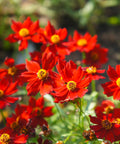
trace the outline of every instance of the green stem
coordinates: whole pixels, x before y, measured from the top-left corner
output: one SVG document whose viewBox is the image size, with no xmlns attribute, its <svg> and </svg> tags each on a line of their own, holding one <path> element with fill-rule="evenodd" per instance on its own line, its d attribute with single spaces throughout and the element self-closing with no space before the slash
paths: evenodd
<svg viewBox="0 0 120 144">
<path fill-rule="evenodd" d="M 62 121 L 64 121 L 62 117 L 62 115 L 58 105 L 55 103 L 55 106 L 57 110 Z"/>
<path fill-rule="evenodd" d="M 95 80 L 92 80 L 91 84 L 91 88 L 92 92 L 96 91 L 96 89 Z"/>
<path fill-rule="evenodd" d="M 4 125 L 6 125 L 6 122 L 5 117 L 2 110 L 0 109 L 1 114 Z"/>
<path fill-rule="evenodd" d="M 86 57 L 85 52 L 82 52 L 82 59 L 83 61 Z M 83 62 L 82 65 L 84 68 L 86 66 Z"/>
</svg>

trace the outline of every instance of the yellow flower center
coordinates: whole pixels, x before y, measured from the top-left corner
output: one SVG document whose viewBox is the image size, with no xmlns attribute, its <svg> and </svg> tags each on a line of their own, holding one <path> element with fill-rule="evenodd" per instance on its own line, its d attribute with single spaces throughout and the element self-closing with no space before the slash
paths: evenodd
<svg viewBox="0 0 120 144">
<path fill-rule="evenodd" d="M 83 46 L 87 45 L 87 43 L 86 39 L 79 39 L 77 42 L 78 47 L 79 46 Z"/>
<path fill-rule="evenodd" d="M 47 78 L 48 74 L 46 70 L 44 69 L 40 69 L 37 74 L 38 78 L 42 80 L 45 80 Z"/>
<path fill-rule="evenodd" d="M 71 91 L 74 91 L 76 88 L 76 82 L 72 81 L 68 81 L 70 82 L 67 82 L 67 89 Z"/>
<path fill-rule="evenodd" d="M 38 107 L 33 108 L 33 111 L 31 112 L 34 112 L 38 115 L 36 116 L 40 116 L 42 114 L 42 110 Z"/>
<path fill-rule="evenodd" d="M 97 61 L 99 58 L 98 53 L 94 52 L 91 53 L 91 58 L 93 61 Z"/>
<path fill-rule="evenodd" d="M 55 44 L 59 43 L 60 42 L 60 38 L 59 35 L 54 34 L 54 35 L 51 36 L 51 41 Z"/>
<path fill-rule="evenodd" d="M 1 144 L 8 144 L 10 139 L 10 135 L 6 133 L 4 133 L 0 136 L 0 140 Z"/>
<path fill-rule="evenodd" d="M 114 108 L 113 106 L 107 106 L 105 109 L 106 114 L 112 113 Z"/>
<path fill-rule="evenodd" d="M 112 125 L 112 123 L 108 120 L 103 120 L 102 123 L 103 128 L 105 128 L 107 130 L 111 129 Z"/>
<path fill-rule="evenodd" d="M 15 75 L 15 74 L 17 70 L 15 67 L 15 66 L 8 68 L 8 74 L 13 75 L 11 76 Z"/>
<path fill-rule="evenodd" d="M 96 67 L 91 66 L 87 68 L 86 71 L 87 73 L 91 74 L 96 73 L 97 70 Z"/>
<path fill-rule="evenodd" d="M 119 77 L 116 81 L 117 86 L 120 87 L 120 79 Z"/>
<path fill-rule="evenodd" d="M 29 30 L 25 28 L 23 28 L 19 31 L 19 35 L 23 37 L 25 37 L 29 35 Z"/>
<path fill-rule="evenodd" d="M 2 90 L 0 90 L 0 98 L 4 95 L 4 91 Z"/>
</svg>

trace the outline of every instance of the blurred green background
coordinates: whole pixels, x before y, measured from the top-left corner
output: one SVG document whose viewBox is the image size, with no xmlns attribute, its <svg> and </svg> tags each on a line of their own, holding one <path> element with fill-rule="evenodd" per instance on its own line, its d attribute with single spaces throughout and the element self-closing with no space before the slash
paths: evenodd
<svg viewBox="0 0 120 144">
<path fill-rule="evenodd" d="M 104 47 L 111 49 L 110 55 L 114 53 L 111 63 L 113 64 L 119 62 L 120 58 L 120 55 L 115 51 L 119 51 L 120 47 L 120 0 L 0 0 L 0 61 L 4 61 L 3 60 L 6 55 L 10 56 L 14 54 L 14 52 L 18 50 L 18 45 L 14 43 L 10 44 L 9 42 L 5 41 L 5 39 L 12 31 L 10 25 L 11 27 L 11 20 L 13 19 L 17 21 L 24 21 L 24 19 L 28 16 L 30 16 L 33 21 L 40 19 L 40 25 L 44 27 L 45 26 L 47 25 L 47 21 L 50 20 L 53 25 L 57 28 L 61 28 L 65 27 L 68 29 L 68 33 L 72 35 L 74 30 L 78 30 L 81 33 L 90 32 L 91 35 L 98 34 L 98 42 Z"/>
</svg>

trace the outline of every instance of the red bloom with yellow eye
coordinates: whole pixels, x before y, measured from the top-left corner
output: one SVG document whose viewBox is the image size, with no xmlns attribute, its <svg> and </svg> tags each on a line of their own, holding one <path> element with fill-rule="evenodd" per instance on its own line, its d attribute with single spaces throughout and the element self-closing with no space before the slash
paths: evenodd
<svg viewBox="0 0 120 144">
<path fill-rule="evenodd" d="M 21 64 L 15 65 L 15 62 L 13 58 L 9 58 L 7 56 L 4 62 L 4 64 L 9 68 L 5 69 L 0 69 L 0 79 L 5 78 L 9 80 L 10 81 L 16 82 L 19 86 L 22 86 L 24 83 L 23 79 L 21 75 L 21 73 L 25 71 L 26 69 L 25 68 L 25 64 Z"/>
<path fill-rule="evenodd" d="M 43 33 L 45 40 L 43 43 L 42 50 L 45 51 L 47 49 L 56 55 L 60 56 L 59 57 L 64 59 L 66 57 L 64 56 L 70 54 L 70 52 L 64 41 L 67 36 L 67 30 L 66 28 L 55 30 L 55 28 L 51 24 L 49 21 L 48 24 L 43 31 Z M 40 31 L 41 33 L 41 30 Z"/>
<path fill-rule="evenodd" d="M 42 127 L 44 125 L 48 126 L 46 125 L 48 125 L 46 120 L 43 118 L 48 117 L 49 117 L 53 115 L 52 110 L 53 106 L 45 106 L 44 104 L 44 100 L 43 96 L 41 97 L 40 98 L 36 100 L 35 98 L 31 97 L 30 96 L 29 103 L 29 104 L 27 108 L 27 111 L 30 116 L 31 120 L 31 126 L 32 124 L 35 128 L 38 124 L 39 125 Z"/>
<path fill-rule="evenodd" d="M 63 102 L 73 100 L 77 98 L 80 98 L 84 96 L 84 95 L 88 90 L 86 88 L 89 84 L 90 83 L 90 79 L 87 77 L 86 77 L 84 72 L 81 67 L 78 67 L 78 69 L 73 68 L 73 66 L 70 66 L 71 65 L 69 61 L 66 65 L 70 65 L 67 70 L 67 66 L 65 66 L 65 69 L 64 70 L 60 69 L 61 68 L 63 67 L 59 67 L 59 69 L 58 71 L 60 71 L 60 77 L 62 78 L 62 82 L 60 78 L 59 84 L 60 83 L 58 88 L 55 88 L 54 91 L 56 93 L 52 93 L 55 98 L 55 102 Z"/>
<path fill-rule="evenodd" d="M 95 133 L 95 134 L 97 138 L 108 140 L 112 142 L 114 142 L 120 140 L 120 136 L 119 138 L 120 132 L 120 109 L 114 109 L 114 112 L 112 113 L 106 114 L 100 113 L 96 113 L 97 117 L 90 116 L 90 121 L 95 124 L 97 125 L 93 125 L 89 127 L 96 132 Z"/>
<path fill-rule="evenodd" d="M 45 54 L 47 53 L 45 53 L 42 58 L 42 69 L 40 66 L 37 62 L 33 61 L 30 61 L 26 60 L 26 68 L 28 71 L 23 73 L 22 75 L 26 80 L 28 83 L 26 89 L 27 87 L 28 94 L 29 96 L 33 95 L 35 96 L 40 90 L 40 94 L 43 95 L 50 93 L 53 89 L 54 86 L 56 85 L 55 78 L 57 74 L 58 73 L 53 72 L 52 69 L 54 66 L 56 62 L 55 56 L 51 53 Z"/>
<path fill-rule="evenodd" d="M 107 113 L 105 114 L 112 113 L 114 110 L 115 106 L 113 102 L 109 100 L 105 100 L 101 102 L 103 103 L 99 106 L 96 106 L 95 111 L 97 113 L 102 112 Z"/>
<path fill-rule="evenodd" d="M 74 31 L 73 40 L 70 36 L 69 39 L 69 41 L 73 41 L 72 45 L 71 43 L 71 48 L 74 52 L 74 50 L 79 50 L 81 52 L 89 52 L 95 47 L 97 40 L 97 35 L 96 35 L 92 37 L 88 32 L 84 35 L 79 34 L 78 31 Z"/>
<path fill-rule="evenodd" d="M 14 22 L 16 21 L 12 20 L 12 24 L 11 27 L 14 32 L 16 33 L 12 34 L 11 34 L 5 39 L 12 43 L 14 42 L 18 42 L 20 44 L 19 47 L 19 51 L 21 51 L 27 48 L 28 46 L 28 40 L 30 40 L 34 42 L 39 42 L 41 41 L 41 37 L 38 33 L 37 35 L 37 32 L 39 28 L 39 21 L 33 22 L 31 20 L 29 16 L 23 23 L 19 22 Z"/>
<path fill-rule="evenodd" d="M 12 114 L 12 116 L 7 118 L 7 120 L 6 127 L 10 128 L 12 132 L 12 133 L 16 134 L 20 135 L 18 134 L 23 134 L 28 135 L 33 131 L 34 131 L 34 127 L 32 127 L 32 131 L 31 130 L 29 124 L 30 119 L 28 114 L 27 111 L 27 106 L 25 105 L 17 105 L 15 109 L 15 114 Z"/>
<path fill-rule="evenodd" d="M 108 59 L 107 57 L 108 51 L 108 49 L 106 48 L 101 48 L 100 44 L 96 44 L 95 48 L 90 51 L 91 52 L 85 53 L 86 55 L 85 60 L 84 58 L 83 63 L 87 64 L 85 65 L 95 66 L 96 68 L 100 68 L 103 64 L 107 63 Z"/>
<path fill-rule="evenodd" d="M 93 80 L 105 79 L 106 78 L 101 75 L 101 74 L 105 72 L 105 70 L 97 69 L 96 67 L 92 66 L 88 67 L 82 69 L 86 72 L 86 76 L 90 77 L 92 81 Z"/>
<path fill-rule="evenodd" d="M 29 136 L 22 135 L 18 135 L 14 133 L 12 133 L 11 129 L 10 129 L 7 127 L 6 127 L 0 130 L 0 144 L 26 144 L 28 137 Z"/>
<path fill-rule="evenodd" d="M 103 84 L 102 83 L 102 87 L 104 88 L 104 94 L 106 94 L 109 98 L 109 96 L 113 96 L 114 99 L 119 100 L 120 100 L 120 65 L 116 65 L 116 69 L 112 68 L 114 67 L 109 66 L 107 72 L 108 75 L 111 81 L 107 82 Z"/>
<path fill-rule="evenodd" d="M 0 79 L 0 109 L 2 109 L 6 106 L 11 104 L 9 103 L 13 103 L 15 102 L 20 98 L 14 97 L 10 97 L 10 95 L 15 94 L 13 93 L 17 92 L 16 83 L 12 83 L 6 79 L 2 79 L 1 81 Z"/>
</svg>

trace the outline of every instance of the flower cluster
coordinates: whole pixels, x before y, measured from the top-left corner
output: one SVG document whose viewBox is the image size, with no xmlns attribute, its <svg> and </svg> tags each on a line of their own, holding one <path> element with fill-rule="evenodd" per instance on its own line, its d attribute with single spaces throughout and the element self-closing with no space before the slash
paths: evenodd
<svg viewBox="0 0 120 144">
<path fill-rule="evenodd" d="M 35 43 L 40 43 L 40 47 L 39 51 L 29 52 L 30 57 L 29 61 L 26 57 L 26 62 L 22 64 L 15 64 L 15 59 L 6 57 L 4 63 L 4 67 L 0 69 L 0 109 L 2 110 L 6 107 L 13 103 L 22 102 L 23 98 L 17 95 L 17 91 L 23 88 L 27 91 L 26 96 L 29 104 L 17 104 L 15 109 L 15 113 L 6 119 L 6 126 L 0 130 L 0 144 L 15 144 L 19 143 L 23 144 L 27 142 L 31 137 L 37 137 L 37 143 L 42 144 L 48 144 L 52 143 L 52 139 L 48 139 L 49 135 L 51 135 L 51 131 L 47 122 L 46 117 L 51 117 L 53 114 L 53 106 L 47 106 L 44 96 L 48 93 L 54 99 L 54 103 L 66 103 L 71 102 L 76 103 L 80 110 L 80 116 L 82 112 L 83 114 L 80 101 L 84 95 L 88 92 L 89 85 L 93 86 L 93 82 L 100 79 L 106 79 L 103 75 L 106 71 L 102 68 L 103 64 L 106 64 L 108 60 L 107 53 L 108 55 L 108 48 L 102 48 L 100 44 L 97 41 L 97 35 L 91 36 L 88 32 L 83 35 L 76 30 L 74 32 L 73 36 L 69 35 L 66 28 L 59 29 L 55 29 L 53 25 L 49 21 L 45 28 L 40 27 L 39 21 L 33 22 L 29 16 L 23 23 L 12 20 L 12 24 L 11 27 L 14 33 L 10 35 L 5 39 L 12 43 L 17 42 L 19 46 L 18 50 L 21 51 L 27 49 L 29 40 Z M 90 116 L 90 121 L 97 125 L 91 125 L 89 130 L 84 130 L 83 135 L 87 140 L 99 139 L 103 139 L 108 140 L 112 142 L 120 140 L 120 109 L 115 107 L 114 103 L 108 100 L 103 102 L 102 105 L 95 108 L 96 117 L 94 116 Z M 108 97 L 113 96 L 114 99 L 120 100 L 120 65 L 116 65 L 116 70 L 110 66 L 109 67 L 107 73 L 111 81 L 103 84 L 104 92 Z M 71 60 L 67 61 L 65 60 L 65 56 L 70 54 L 76 50 L 83 54 L 84 56 L 79 66 Z M 60 140 L 56 143 L 65 143 Z M 36 130 L 40 129 L 39 134 Z M 43 138 L 43 135 L 47 137 L 48 138 Z"/>
</svg>

